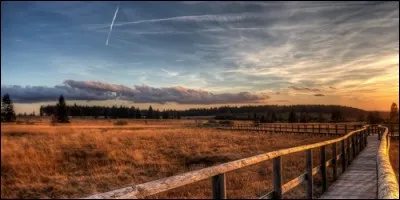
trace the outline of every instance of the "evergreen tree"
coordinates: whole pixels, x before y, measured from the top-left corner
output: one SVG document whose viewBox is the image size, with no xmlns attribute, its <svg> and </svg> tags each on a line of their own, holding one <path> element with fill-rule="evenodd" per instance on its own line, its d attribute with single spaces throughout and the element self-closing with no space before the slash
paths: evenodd
<svg viewBox="0 0 400 200">
<path fill-rule="evenodd" d="M 64 98 L 62 94 L 61 96 L 60 94 L 59 101 L 56 106 L 56 116 L 57 122 L 62 123 L 69 123 L 68 114 L 66 106 L 66 103 Z"/>
<path fill-rule="evenodd" d="M 10 94 L 5 94 L 2 99 L 1 104 L 1 121 L 4 122 L 12 122 L 16 120 L 16 116 L 14 110 L 12 101 L 9 95 Z"/>
<path fill-rule="evenodd" d="M 325 120 L 321 112 L 320 112 L 318 116 L 317 122 L 318 121 L 320 123 L 326 122 L 325 121 Z"/>
<path fill-rule="evenodd" d="M 276 115 L 274 111 L 271 111 L 271 118 L 270 119 L 272 123 L 276 122 L 277 120 L 277 119 Z"/>
<path fill-rule="evenodd" d="M 332 110 L 331 116 L 331 120 L 335 122 L 341 121 L 345 119 L 344 118 L 341 111 L 338 109 L 333 111 Z"/>
<path fill-rule="evenodd" d="M 141 119 L 141 113 L 139 108 L 137 109 L 136 110 L 135 118 L 137 119 Z"/>
<path fill-rule="evenodd" d="M 158 109 L 155 111 L 154 112 L 154 119 L 160 119 L 160 113 Z"/>
<path fill-rule="evenodd" d="M 367 119 L 370 124 L 378 124 L 382 122 L 383 120 L 380 116 L 379 112 L 375 111 L 373 112 L 369 112 L 368 115 Z"/>
<path fill-rule="evenodd" d="M 169 119 L 169 112 L 164 110 L 162 113 L 162 118 L 165 119 Z"/>
<path fill-rule="evenodd" d="M 300 116 L 300 122 L 303 123 L 307 123 L 308 121 L 308 114 L 306 113 L 302 113 Z"/>
<path fill-rule="evenodd" d="M 153 118 L 153 110 L 151 106 L 149 106 L 149 107 L 146 118 L 151 119 Z"/>
<path fill-rule="evenodd" d="M 394 117 L 398 116 L 398 108 L 396 103 L 392 103 L 390 111 L 390 118 L 388 119 L 392 120 Z"/>
<path fill-rule="evenodd" d="M 292 110 L 291 110 L 289 115 L 288 122 L 291 123 L 296 123 L 297 122 L 297 118 L 295 112 Z"/>
<path fill-rule="evenodd" d="M 44 114 L 44 107 L 42 106 L 40 106 L 40 116 L 43 116 Z"/>
</svg>

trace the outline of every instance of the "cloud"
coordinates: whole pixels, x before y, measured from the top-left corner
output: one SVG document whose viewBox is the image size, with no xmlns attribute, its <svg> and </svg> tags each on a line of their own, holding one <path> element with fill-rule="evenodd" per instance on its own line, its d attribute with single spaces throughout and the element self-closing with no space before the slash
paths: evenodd
<svg viewBox="0 0 400 200">
<path fill-rule="evenodd" d="M 180 73 L 175 72 L 171 72 L 164 69 L 161 70 L 165 72 L 168 74 L 168 75 L 173 77 L 178 75 Z"/>
<path fill-rule="evenodd" d="M 106 42 L 106 47 L 108 44 L 108 43 L 111 33 L 115 20 L 119 9 L 119 3 L 118 5 L 115 12 L 112 22 L 110 26 L 110 28 Z"/>
<path fill-rule="evenodd" d="M 289 86 L 288 88 L 298 91 L 314 92 L 319 91 L 321 90 L 316 88 L 301 87 L 293 86 Z"/>
<path fill-rule="evenodd" d="M 1 91 L 2 95 L 8 92 L 15 102 L 26 103 L 49 101 L 53 101 L 57 99 L 59 95 L 63 94 L 66 99 L 71 100 L 112 100 L 116 99 L 132 101 L 139 103 L 159 103 L 163 104 L 169 102 L 174 102 L 180 104 L 209 104 L 232 103 L 260 103 L 270 98 L 269 96 L 263 93 L 252 93 L 248 92 L 230 93 L 221 93 L 217 94 L 203 90 L 198 90 L 186 88 L 181 86 L 156 88 L 144 85 L 140 86 L 136 85 L 132 88 L 126 86 L 93 81 L 84 81 L 66 80 L 63 85 L 58 85 L 53 87 L 31 86 L 22 87 L 20 86 L 1 86 Z"/>
<path fill-rule="evenodd" d="M 321 97 L 322 96 L 326 96 L 323 94 L 316 94 L 313 96 Z"/>
</svg>

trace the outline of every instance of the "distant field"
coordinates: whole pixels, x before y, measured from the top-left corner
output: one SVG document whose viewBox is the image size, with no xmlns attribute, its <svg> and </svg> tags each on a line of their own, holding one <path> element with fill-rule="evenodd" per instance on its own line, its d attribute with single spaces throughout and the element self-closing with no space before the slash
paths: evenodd
<svg viewBox="0 0 400 200">
<path fill-rule="evenodd" d="M 142 121 L 128 120 L 128 125 L 120 126 L 113 125 L 114 120 L 72 120 L 71 124 L 51 126 L 48 118 L 37 118 L 29 120 L 35 124 L 1 124 L 1 198 L 76 198 L 120 188 L 132 184 L 138 184 L 250 156 L 275 150 L 312 143 L 334 138 L 330 136 L 313 136 L 269 134 L 200 128 L 193 128 L 183 127 L 184 123 L 195 122 L 191 120 L 171 120 L 167 123 L 159 124 L 146 124 Z M 272 162 L 268 161 L 264 163 L 227 173 L 227 193 L 229 198 L 256 198 L 272 190 Z M 206 180 L 153 196 L 150 198 L 211 198 L 210 180 Z M 305 171 L 305 156 L 303 152 L 283 157 L 283 178 L 285 182 L 298 176 Z M 300 186 L 293 191 L 288 193 L 285 198 L 305 197 L 304 187 Z M 314 166 L 319 165 L 319 151 L 317 148 L 314 152 Z M 318 187 L 319 176 L 315 177 L 315 183 Z M 331 152 L 327 149 L 328 160 Z"/>
<path fill-rule="evenodd" d="M 396 174 L 397 179 L 399 182 L 399 140 L 397 140 L 391 139 L 390 146 L 390 151 L 389 149 L 390 154 L 390 158 L 391 164 Z"/>
</svg>

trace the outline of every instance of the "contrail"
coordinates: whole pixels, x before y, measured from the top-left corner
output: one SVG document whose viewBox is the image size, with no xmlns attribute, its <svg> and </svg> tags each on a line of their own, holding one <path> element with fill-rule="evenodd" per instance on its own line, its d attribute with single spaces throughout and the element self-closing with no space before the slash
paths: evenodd
<svg viewBox="0 0 400 200">
<path fill-rule="evenodd" d="M 110 30 L 106 41 L 106 47 L 108 44 L 109 38 L 111 34 L 111 33 L 114 23 L 115 20 L 119 9 L 119 3 L 118 5 L 114 15 L 112 22 L 110 26 Z"/>
</svg>

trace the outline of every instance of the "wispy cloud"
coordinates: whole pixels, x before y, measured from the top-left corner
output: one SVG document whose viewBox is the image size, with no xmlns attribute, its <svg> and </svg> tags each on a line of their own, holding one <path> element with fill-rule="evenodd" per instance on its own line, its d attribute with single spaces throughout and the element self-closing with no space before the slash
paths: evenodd
<svg viewBox="0 0 400 200">
<path fill-rule="evenodd" d="M 301 87 L 294 86 L 290 86 L 288 87 L 294 90 L 301 91 L 313 92 L 320 91 L 320 89 L 315 88 Z"/>
<path fill-rule="evenodd" d="M 324 94 L 315 94 L 314 96 L 320 97 L 325 96 Z"/>
<path fill-rule="evenodd" d="M 167 70 L 163 69 L 162 70 L 162 71 L 167 73 L 168 75 L 174 77 L 172 76 L 176 76 L 180 73 L 175 72 L 171 72 Z"/>
</svg>

